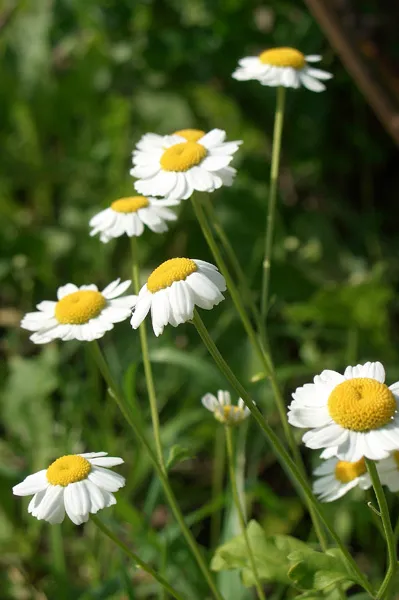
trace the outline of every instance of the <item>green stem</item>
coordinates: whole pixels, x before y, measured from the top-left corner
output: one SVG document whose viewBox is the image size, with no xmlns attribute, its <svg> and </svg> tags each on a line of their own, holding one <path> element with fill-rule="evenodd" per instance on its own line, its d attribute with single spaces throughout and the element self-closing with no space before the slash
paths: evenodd
<svg viewBox="0 0 399 600">
<path fill-rule="evenodd" d="M 375 462 L 366 458 L 366 464 L 373 486 L 379 507 L 379 509 L 384 530 L 388 554 L 388 565 L 386 574 L 376 596 L 376 600 L 387 598 L 386 594 L 395 575 L 397 570 L 397 558 L 395 537 L 390 518 L 389 510 L 384 491 L 383 490 Z"/>
<path fill-rule="evenodd" d="M 157 581 L 161 584 L 162 588 L 178 600 L 183 600 L 183 596 L 182 596 L 159 574 L 146 563 L 139 558 L 133 551 L 129 549 L 127 545 L 122 542 L 97 516 L 91 514 L 91 521 L 95 523 L 96 526 L 128 555 L 135 563 L 138 566 L 144 571 L 152 576 Z"/>
<path fill-rule="evenodd" d="M 285 403 L 279 388 L 271 358 L 261 345 L 251 324 L 241 300 L 241 296 L 232 279 L 225 262 L 220 252 L 202 207 L 197 197 L 193 193 L 192 200 L 193 207 L 198 221 L 218 267 L 226 281 L 227 287 L 230 293 L 237 311 L 240 317 L 251 344 L 255 350 L 258 358 L 261 362 L 266 374 L 270 379 L 271 385 L 273 390 L 277 408 L 284 433 L 290 449 L 304 476 L 306 479 L 306 473 L 304 465 L 292 431 L 288 423 Z M 308 505 L 311 518 L 318 538 L 323 549 L 327 549 L 327 540 L 318 518 L 312 507 Z"/>
<path fill-rule="evenodd" d="M 204 202 L 204 210 L 208 220 L 213 226 L 220 240 L 225 252 L 234 271 L 245 298 L 247 304 L 252 313 L 252 317 L 257 325 L 258 329 L 260 329 L 260 315 L 254 302 L 245 276 L 235 252 L 218 218 L 212 202 L 207 194 L 203 194 Z"/>
<path fill-rule="evenodd" d="M 263 323 L 266 319 L 268 304 L 268 300 L 270 273 L 273 236 L 274 232 L 275 215 L 279 170 L 281 144 L 284 116 L 285 94 L 285 88 L 280 85 L 277 89 L 276 109 L 274 125 L 270 177 L 269 198 L 267 214 L 264 254 L 262 286 L 261 301 L 261 318 Z"/>
<path fill-rule="evenodd" d="M 92 348 L 94 357 L 109 389 L 111 395 L 118 405 L 122 413 L 138 439 L 145 448 L 161 482 L 166 497 L 177 522 L 196 561 L 214 596 L 218 600 L 224 600 L 214 582 L 208 567 L 203 558 L 194 537 L 185 523 L 184 518 L 169 482 L 160 463 L 159 463 L 156 455 L 146 438 L 136 423 L 135 418 L 125 400 L 114 381 L 98 343 L 95 341 L 90 344 Z"/>
<path fill-rule="evenodd" d="M 255 586 L 257 591 L 258 597 L 262 600 L 266 600 L 259 577 L 255 561 L 255 559 L 248 536 L 245 519 L 242 506 L 240 500 L 237 486 L 233 442 L 233 437 L 230 425 L 225 425 L 225 431 L 226 447 L 227 453 L 230 481 L 233 498 L 238 514 L 240 525 L 247 549 L 249 559 L 255 582 Z"/>
<path fill-rule="evenodd" d="M 323 524 L 340 549 L 349 566 L 361 586 L 373 597 L 373 591 L 369 583 L 337 534 L 330 524 L 323 510 L 313 495 L 312 491 L 301 469 L 293 460 L 269 424 L 268 424 L 248 393 L 238 380 L 223 358 L 213 341 L 200 317 L 196 310 L 194 314 L 193 322 L 200 336 L 219 369 L 242 399 L 265 434 L 271 446 L 278 458 L 281 464 L 286 470 L 291 477 L 301 495 L 309 502 L 318 518 Z"/>
<path fill-rule="evenodd" d="M 223 485 L 225 466 L 225 447 L 223 437 L 223 431 L 218 427 L 215 438 L 212 476 L 212 500 L 215 501 L 220 497 L 223 491 Z M 211 544 L 211 548 L 215 549 L 219 542 L 221 527 L 221 509 L 219 506 L 212 512 L 211 519 L 210 532 Z"/>
<path fill-rule="evenodd" d="M 160 427 L 155 388 L 151 364 L 149 357 L 148 343 L 145 319 L 139 327 L 139 332 L 144 369 L 148 395 L 150 404 L 150 408 L 153 431 L 158 460 L 164 472 L 166 473 L 160 433 Z M 139 294 L 140 288 L 138 249 L 137 237 L 131 237 L 132 267 L 133 282 L 135 294 Z"/>
</svg>

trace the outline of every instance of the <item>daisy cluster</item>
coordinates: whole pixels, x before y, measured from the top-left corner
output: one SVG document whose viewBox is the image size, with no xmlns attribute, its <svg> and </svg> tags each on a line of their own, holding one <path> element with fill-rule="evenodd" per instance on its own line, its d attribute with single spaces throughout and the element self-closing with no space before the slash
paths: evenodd
<svg viewBox="0 0 399 600">
<path fill-rule="evenodd" d="M 154 269 L 137 295 L 125 295 L 132 282 L 116 279 L 102 289 L 93 283 L 78 286 L 72 282 L 58 287 L 55 300 L 45 300 L 36 305 L 37 310 L 26 314 L 21 321 L 21 327 L 31 332 L 31 341 L 36 344 L 46 344 L 56 340 L 94 343 L 121 322 L 129 318 L 132 329 L 137 329 L 150 312 L 154 334 L 159 337 L 168 323 L 174 327 L 193 319 L 195 306 L 209 311 L 224 299 L 225 279 L 213 264 L 196 258 L 177 257 L 167 260 Z M 183 129 L 163 135 L 147 133 L 138 142 L 133 152 L 131 175 L 135 178 L 134 193 L 126 197 L 114 199 L 109 206 L 93 215 L 89 223 L 91 236 L 98 236 L 103 244 L 121 236 L 138 237 L 147 229 L 156 234 L 164 233 L 177 218 L 174 208 L 197 192 L 211 193 L 223 187 L 232 185 L 237 171 L 230 164 L 243 141 L 228 141 L 224 130 L 215 128 L 208 132 L 198 129 Z M 53 523 L 61 523 L 66 515 L 77 525 L 86 522 L 90 514 L 115 504 L 114 493 L 126 484 L 124 478 L 109 469 L 123 463 L 122 457 L 108 457 L 106 452 L 71 454 L 56 459 L 48 468 L 27 477 L 12 489 L 15 495 L 32 495 L 27 511 L 34 517 Z M 278 48 L 263 51 L 258 57 L 243 58 L 233 76 L 237 80 L 255 79 L 263 85 L 298 88 L 302 85 L 314 91 L 325 89 L 321 82 L 331 75 L 310 65 L 321 57 L 307 56 L 294 49 Z M 249 412 L 240 398 L 234 407 L 227 391 L 219 391 L 216 397 L 210 394 L 203 397 L 202 403 L 221 422 L 232 426 L 248 418 Z M 307 416 L 306 409 L 295 416 L 296 423 L 302 423 L 301 415 Z M 374 445 L 372 439 L 367 447 Z"/>
<path fill-rule="evenodd" d="M 368 362 L 354 366 L 348 366 L 343 374 L 330 370 L 325 370 L 310 383 L 296 389 L 288 413 L 288 419 L 292 426 L 309 429 L 303 436 L 303 441 L 307 447 L 317 450 L 323 449 L 320 457 L 325 460 L 313 472 L 317 478 L 314 484 L 314 493 L 323 501 L 334 501 L 356 486 L 366 490 L 372 486 L 365 459 L 375 461 L 381 482 L 392 491 L 399 491 L 399 381 L 388 386 L 385 383 L 385 371 L 381 362 Z"/>
</svg>

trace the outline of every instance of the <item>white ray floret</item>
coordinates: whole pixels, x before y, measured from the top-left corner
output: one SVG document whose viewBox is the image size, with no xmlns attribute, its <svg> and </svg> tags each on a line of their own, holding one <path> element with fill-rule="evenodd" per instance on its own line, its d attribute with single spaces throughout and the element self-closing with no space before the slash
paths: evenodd
<svg viewBox="0 0 399 600">
<path fill-rule="evenodd" d="M 214 265 L 198 259 L 174 258 L 161 264 L 150 276 L 140 291 L 131 321 L 133 329 L 137 329 L 151 309 L 151 314 L 153 329 L 156 336 L 160 335 L 168 323 L 175 327 L 192 319 L 195 306 L 208 310 L 221 302 L 224 298 L 221 292 L 226 290 L 225 280 Z"/>
<path fill-rule="evenodd" d="M 387 486 L 391 492 L 395 493 L 399 491 L 399 450 L 395 450 L 389 457 L 377 463 L 377 468 L 380 479 L 382 484 Z"/>
<path fill-rule="evenodd" d="M 335 457 L 326 460 L 315 469 L 313 474 L 317 477 L 313 484 L 313 493 L 323 502 L 330 502 L 339 499 L 352 489 L 358 486 L 364 490 L 370 488 L 372 484 L 367 469 L 364 458 L 356 462 L 341 461 Z"/>
<path fill-rule="evenodd" d="M 390 452 L 399 446 L 399 381 L 388 387 L 385 383 L 385 370 L 380 362 L 368 362 L 363 365 L 348 366 L 343 374 L 327 369 L 314 378 L 313 382 L 297 389 L 293 395 L 293 401 L 289 407 L 288 419 L 292 426 L 310 429 L 303 437 L 305 445 L 313 449 L 325 448 L 324 458 L 335 456 L 344 461 L 355 462 L 364 457 L 374 460 L 386 459 Z"/>
<path fill-rule="evenodd" d="M 136 196 L 117 199 L 106 209 L 97 214 L 91 219 L 89 223 L 92 228 L 90 235 L 93 236 L 100 234 L 100 240 L 104 243 L 124 235 L 131 237 L 136 236 L 141 236 L 146 225 L 152 231 L 156 233 L 162 233 L 168 230 L 168 221 L 176 221 L 177 215 L 167 207 L 179 205 L 177 201 L 165 200 L 161 200 L 149 197 Z"/>
<path fill-rule="evenodd" d="M 320 61 L 322 57 L 319 55 L 305 55 L 296 49 L 295 48 L 275 48 L 264 51 L 260 55 L 247 57 L 240 59 L 238 68 L 233 73 L 233 78 L 240 81 L 255 80 L 259 81 L 262 85 L 274 87 L 298 88 L 302 86 L 314 92 L 320 92 L 325 90 L 326 88 L 322 81 L 330 79 L 333 75 L 321 69 L 314 68 L 312 64 Z"/>
<path fill-rule="evenodd" d="M 28 512 L 39 520 L 45 520 L 52 524 L 62 523 L 66 513 L 74 524 L 79 525 L 87 521 L 90 513 L 95 514 L 102 509 L 117 504 L 113 493 L 125 485 L 125 478 L 109 469 L 123 463 L 123 459 L 118 457 L 108 457 L 106 452 L 98 452 L 63 456 L 52 463 L 48 468 L 26 477 L 24 481 L 13 487 L 13 494 L 19 496 L 28 496 L 33 495 L 28 507 Z"/>
<path fill-rule="evenodd" d="M 208 393 L 202 397 L 201 401 L 204 407 L 213 413 L 215 418 L 220 422 L 225 424 L 234 425 L 239 423 L 246 419 L 250 414 L 250 410 L 245 404 L 242 398 L 239 398 L 237 405 L 232 405 L 229 391 L 219 390 L 218 391 L 216 396 L 210 393 Z"/>
<path fill-rule="evenodd" d="M 225 142 L 226 132 L 219 129 L 214 129 L 207 133 L 199 130 L 180 130 L 174 134 L 161 137 L 154 134 L 147 134 L 141 139 L 132 155 L 133 167 L 130 172 L 132 176 L 138 179 L 135 183 L 136 191 L 145 196 L 160 196 L 177 201 L 190 198 L 194 191 L 212 192 L 224 185 L 231 186 L 236 173 L 235 169 L 229 166 L 234 154 L 242 142 L 238 141 Z"/>
<path fill-rule="evenodd" d="M 101 293 L 95 284 L 79 286 L 69 283 L 58 288 L 57 295 L 58 301 L 43 301 L 37 305 L 38 312 L 26 313 L 21 322 L 21 328 L 36 332 L 29 338 L 36 344 L 43 344 L 58 339 L 65 341 L 76 339 L 82 341 L 90 341 L 101 338 L 105 333 L 113 328 L 115 324 L 128 318 L 131 314 L 131 310 L 135 304 L 137 296 L 133 295 L 120 297 L 130 286 L 130 281 L 121 282 L 117 279 L 108 285 Z"/>
</svg>

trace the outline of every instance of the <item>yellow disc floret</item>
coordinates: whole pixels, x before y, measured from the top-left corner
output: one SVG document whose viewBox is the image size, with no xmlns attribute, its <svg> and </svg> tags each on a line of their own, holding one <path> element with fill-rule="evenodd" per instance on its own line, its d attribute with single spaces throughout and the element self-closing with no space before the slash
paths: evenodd
<svg viewBox="0 0 399 600">
<path fill-rule="evenodd" d="M 185 258 L 173 258 L 163 263 L 151 273 L 147 281 L 147 288 L 152 294 L 160 290 L 171 286 L 175 282 L 185 280 L 188 276 L 197 271 L 197 265 L 193 260 Z"/>
<path fill-rule="evenodd" d="M 306 64 L 306 62 L 304 54 L 294 48 L 284 47 L 266 50 L 259 55 L 260 61 L 264 64 L 279 67 L 290 67 L 298 70 L 303 69 Z"/>
<path fill-rule="evenodd" d="M 91 319 L 96 317 L 106 305 L 106 299 L 100 292 L 91 290 L 81 290 L 72 293 L 66 296 L 57 302 L 55 309 L 55 316 L 59 323 L 66 324 L 82 324 L 86 323 Z"/>
<path fill-rule="evenodd" d="M 354 431 L 361 432 L 377 429 L 386 425 L 390 422 L 394 415 L 396 410 L 396 402 L 393 394 L 386 385 L 370 378 L 355 378 L 343 382 L 336 386 L 331 393 L 328 400 L 328 407 L 329 413 L 333 420 L 344 428 Z"/>
<path fill-rule="evenodd" d="M 200 144 L 193 141 L 189 141 L 176 144 L 165 150 L 160 159 L 161 166 L 165 171 L 180 172 L 184 172 L 197 165 L 206 157 L 207 151 L 205 147 Z"/>
<path fill-rule="evenodd" d="M 214 414 L 215 417 L 219 422 L 232 424 L 240 422 L 245 419 L 245 413 L 243 409 L 238 406 L 228 405 L 220 406 L 222 405 L 216 407 Z"/>
<path fill-rule="evenodd" d="M 48 468 L 46 474 L 47 479 L 50 484 L 55 486 L 58 485 L 66 487 L 70 484 L 86 479 L 90 472 L 91 468 L 91 463 L 84 458 L 78 455 L 66 455 L 54 461 Z"/>
<path fill-rule="evenodd" d="M 136 196 L 132 197 L 121 198 L 111 203 L 112 210 L 122 213 L 133 213 L 138 211 L 139 209 L 144 208 L 149 206 L 149 202 L 147 198 L 142 196 Z"/>
<path fill-rule="evenodd" d="M 352 481 L 358 477 L 366 473 L 367 470 L 365 460 L 363 457 L 359 461 L 353 462 L 342 461 L 338 461 L 335 467 L 335 478 L 342 483 L 348 483 Z"/>
<path fill-rule="evenodd" d="M 196 142 L 205 135 L 205 132 L 201 130 L 195 129 L 182 129 L 184 130 L 179 130 L 174 132 L 174 135 L 177 135 L 184 138 L 188 141 L 192 142 Z"/>
</svg>

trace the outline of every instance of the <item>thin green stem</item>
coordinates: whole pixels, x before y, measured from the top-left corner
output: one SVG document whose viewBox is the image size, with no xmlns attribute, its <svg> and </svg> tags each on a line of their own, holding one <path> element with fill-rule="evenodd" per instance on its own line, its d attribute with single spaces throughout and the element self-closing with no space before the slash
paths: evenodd
<svg viewBox="0 0 399 600">
<path fill-rule="evenodd" d="M 160 427 L 155 388 L 151 364 L 149 356 L 147 333 L 145 319 L 139 327 L 139 332 L 144 370 L 150 407 L 151 417 L 154 437 L 158 460 L 164 472 L 166 472 L 160 433 Z M 140 290 L 138 247 L 137 239 L 134 235 L 131 239 L 132 269 L 134 290 L 137 295 Z"/>
<path fill-rule="evenodd" d="M 91 515 L 91 521 L 109 538 L 133 560 L 137 566 L 147 573 L 151 575 L 162 587 L 166 591 L 178 600 L 184 600 L 182 595 L 175 590 L 166 580 L 151 567 L 143 561 L 107 527 L 96 515 Z"/>
<path fill-rule="evenodd" d="M 204 204 L 204 210 L 208 220 L 213 226 L 218 236 L 230 263 L 235 273 L 240 286 L 245 297 L 245 300 L 252 314 L 252 316 L 259 330 L 260 327 L 260 315 L 253 298 L 245 276 L 235 252 L 219 220 L 211 200 L 207 194 L 203 194 Z"/>
<path fill-rule="evenodd" d="M 269 198 L 267 214 L 264 254 L 261 301 L 261 318 L 264 323 L 267 312 L 272 248 L 275 219 L 275 211 L 277 194 L 279 170 L 282 134 L 284 117 L 285 93 L 285 89 L 282 85 L 277 88 L 276 108 L 274 125 L 270 177 Z"/>
<path fill-rule="evenodd" d="M 273 430 L 263 417 L 253 400 L 234 374 L 223 358 L 208 332 L 197 311 L 195 311 L 193 322 L 200 336 L 219 369 L 229 382 L 236 392 L 242 399 L 265 434 L 270 444 L 278 458 L 281 464 L 286 470 L 299 491 L 312 507 L 314 512 L 330 534 L 340 549 L 347 563 L 360 585 L 373 597 L 373 591 L 369 583 L 361 571 L 338 535 L 330 524 L 323 510 L 313 495 L 312 491 L 301 469 L 293 460 Z"/>
<path fill-rule="evenodd" d="M 271 383 L 277 408 L 284 433 L 290 449 L 305 478 L 306 478 L 306 471 L 292 431 L 288 423 L 285 403 L 283 398 L 276 378 L 272 361 L 269 354 L 260 343 L 248 317 L 242 302 L 240 293 L 234 283 L 216 242 L 203 209 L 197 197 L 193 193 L 192 200 L 193 206 L 196 216 L 209 247 L 215 259 L 217 266 L 224 277 L 235 306 L 250 341 Z M 308 505 L 310 514 L 315 530 L 321 546 L 325 550 L 327 547 L 327 539 L 319 521 L 312 507 Z M 268 346 L 265 341 L 266 348 Z"/>
<path fill-rule="evenodd" d="M 376 600 L 388 598 L 387 593 L 397 570 L 397 557 L 395 537 L 390 518 L 389 510 L 384 491 L 383 490 L 375 462 L 366 458 L 366 464 L 371 479 L 378 504 L 386 540 L 388 556 L 388 564 L 386 574 L 376 596 Z"/>
<path fill-rule="evenodd" d="M 223 485 L 225 466 L 225 447 L 222 428 L 218 428 L 215 438 L 214 449 L 214 453 L 212 473 L 212 500 L 215 501 L 220 497 L 223 491 Z M 211 519 L 210 532 L 211 544 L 211 548 L 215 549 L 219 542 L 221 527 L 221 509 L 219 506 L 212 511 Z"/>
<path fill-rule="evenodd" d="M 256 566 L 255 559 L 248 536 L 246 525 L 245 518 L 238 491 L 236 477 L 235 457 L 233 445 L 233 434 L 230 426 L 226 424 L 225 431 L 226 447 L 231 488 L 235 505 L 239 519 L 240 525 L 247 549 L 249 560 L 253 574 L 258 597 L 262 600 L 266 600 L 259 577 L 258 571 Z"/>
<path fill-rule="evenodd" d="M 110 394 L 118 405 L 122 413 L 138 439 L 145 448 L 161 482 L 166 497 L 176 520 L 196 561 L 214 596 L 218 600 L 224 600 L 216 586 L 208 567 L 203 558 L 200 550 L 191 532 L 185 522 L 184 517 L 181 511 L 168 479 L 161 466 L 154 451 L 139 427 L 137 426 L 134 415 L 114 381 L 104 357 L 97 341 L 90 343 L 93 351 L 93 355 L 97 362 L 98 366 L 109 389 Z"/>
</svg>

